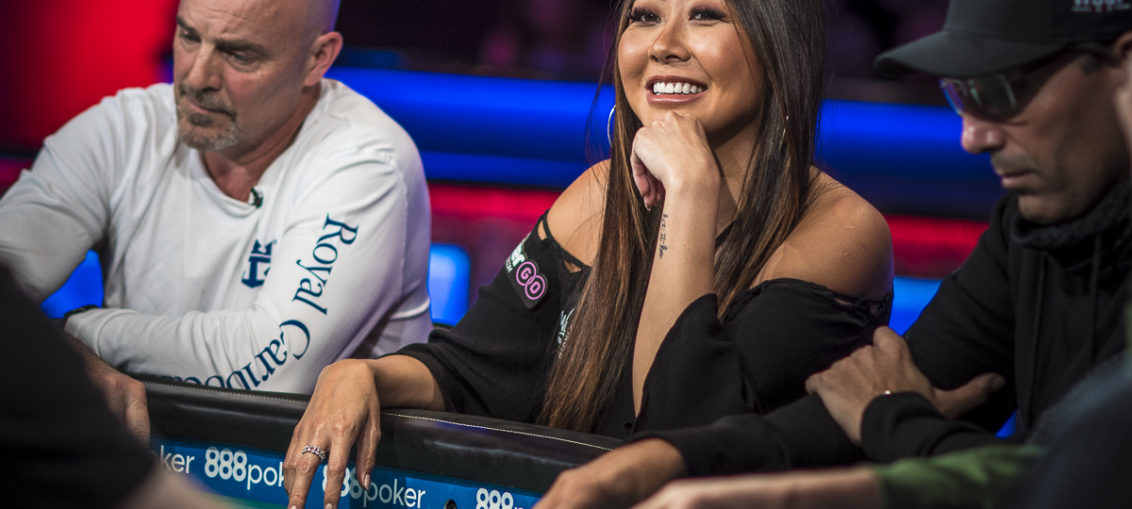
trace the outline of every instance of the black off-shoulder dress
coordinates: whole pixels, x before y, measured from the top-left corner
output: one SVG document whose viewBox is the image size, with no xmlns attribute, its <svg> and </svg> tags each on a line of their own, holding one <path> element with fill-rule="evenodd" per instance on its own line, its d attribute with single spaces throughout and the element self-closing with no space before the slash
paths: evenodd
<svg viewBox="0 0 1132 509">
<path fill-rule="evenodd" d="M 603 410 L 595 432 L 622 439 L 641 432 L 669 430 L 705 425 L 727 415 L 770 412 L 805 395 L 804 379 L 871 340 L 873 329 L 888 322 L 892 297 L 865 299 L 840 294 L 817 284 L 794 279 L 774 279 L 744 291 L 719 320 L 717 298 L 712 293 L 696 299 L 682 313 L 664 339 L 647 378 L 639 414 L 633 414 L 631 366 L 624 367 L 613 401 Z M 548 232 L 545 213 L 534 229 L 514 251 L 492 282 L 479 290 L 479 298 L 455 327 L 433 331 L 427 343 L 411 345 L 397 352 L 418 359 L 427 366 L 439 384 L 449 411 L 534 423 L 540 411 L 552 360 L 564 340 L 577 302 L 577 295 L 590 269 L 564 250 Z"/>
</svg>

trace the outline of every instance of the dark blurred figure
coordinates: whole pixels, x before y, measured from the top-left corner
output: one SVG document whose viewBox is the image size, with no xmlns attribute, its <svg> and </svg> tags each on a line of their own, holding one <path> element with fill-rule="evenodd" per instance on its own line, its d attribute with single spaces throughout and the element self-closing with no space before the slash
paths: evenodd
<svg viewBox="0 0 1132 509">
<path fill-rule="evenodd" d="M 8 270 L 0 265 L 0 316 L 6 331 L 0 346 L 0 473 L 0 489 L 5 507 L 66 509 L 71 508 L 96 509 L 105 508 L 136 509 L 156 507 L 194 509 L 220 508 L 219 502 L 194 490 L 178 476 L 164 470 L 145 445 L 133 437 L 107 407 L 83 368 L 83 361 L 30 299 L 19 290 Z"/>
<path fill-rule="evenodd" d="M 829 33 L 830 71 L 838 77 L 874 79 L 878 77 L 872 66 L 872 60 L 882 49 L 900 45 L 933 33 L 943 25 L 947 4 L 945 0 L 826 0 L 830 15 Z"/>
<path fill-rule="evenodd" d="M 1123 370 L 1111 376 L 1091 392 L 1082 397 L 1063 433 L 1052 444 L 1047 453 L 1017 490 L 1016 498 L 1010 507 L 1018 509 L 1049 509 L 1069 507 L 1108 508 L 1128 508 L 1132 503 L 1132 487 L 1125 483 L 1132 477 L 1132 465 L 1128 453 L 1132 448 L 1132 436 L 1127 431 L 1132 428 L 1132 411 L 1128 411 L 1132 398 L 1132 373 Z"/>
<path fill-rule="evenodd" d="M 500 15 L 494 28 L 489 31 L 480 45 L 480 59 L 488 73 L 559 79 L 597 81 L 608 55 L 606 50 L 612 38 L 607 6 L 593 0 L 505 0 L 498 3 Z"/>
<path fill-rule="evenodd" d="M 943 105 L 935 80 L 921 75 L 906 76 L 895 80 L 882 79 L 872 68 L 872 58 L 883 49 L 903 44 L 938 30 L 943 24 L 946 11 L 947 0 L 825 0 L 828 9 L 829 27 L 827 74 L 831 80 L 826 92 L 829 98 L 869 101 Z"/>
<path fill-rule="evenodd" d="M 473 67 L 478 57 L 478 45 L 497 18 L 495 6 L 502 0 L 486 0 L 474 2 L 455 2 L 444 0 L 376 1 L 368 0 L 341 0 L 337 29 L 345 38 L 348 45 L 338 63 L 349 65 L 374 65 L 373 54 L 384 54 L 392 58 L 379 60 L 378 66 L 445 72 L 459 72 Z"/>
<path fill-rule="evenodd" d="M 833 78 L 871 78 L 875 76 L 872 66 L 872 59 L 886 46 L 882 40 L 883 36 L 877 26 L 878 15 L 883 15 L 883 24 L 887 26 L 894 22 L 890 12 L 879 10 L 874 3 L 858 0 L 826 0 L 829 14 L 827 73 Z M 872 8 L 866 9 L 858 8 L 864 3 Z"/>
<path fill-rule="evenodd" d="M 870 2 L 857 2 L 861 3 L 873 3 L 891 13 L 895 22 L 888 30 L 881 34 L 887 38 L 886 47 L 898 46 L 921 38 L 937 31 L 943 26 L 947 8 L 947 0 L 874 0 Z"/>
</svg>

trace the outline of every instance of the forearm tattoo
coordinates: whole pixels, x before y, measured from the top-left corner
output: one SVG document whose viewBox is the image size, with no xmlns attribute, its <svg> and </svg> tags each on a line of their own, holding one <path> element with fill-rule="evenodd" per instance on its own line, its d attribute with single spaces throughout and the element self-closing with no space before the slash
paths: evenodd
<svg viewBox="0 0 1132 509">
<path fill-rule="evenodd" d="M 667 214 L 662 214 L 662 217 L 659 229 L 659 257 L 662 258 L 664 254 L 667 249 L 666 242 L 666 220 L 668 216 Z"/>
</svg>

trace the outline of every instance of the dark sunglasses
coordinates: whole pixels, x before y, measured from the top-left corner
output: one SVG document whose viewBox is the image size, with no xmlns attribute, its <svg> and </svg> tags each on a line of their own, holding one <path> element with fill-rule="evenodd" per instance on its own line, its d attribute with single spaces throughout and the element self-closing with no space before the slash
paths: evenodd
<svg viewBox="0 0 1132 509">
<path fill-rule="evenodd" d="M 1113 58 L 1111 46 L 1095 43 L 1085 43 L 1076 45 L 1039 62 L 1006 72 L 971 78 L 941 78 L 940 87 L 952 108 L 960 117 L 968 114 L 984 119 L 998 121 L 1009 119 L 1018 113 L 1030 98 L 1053 73 L 1062 66 L 1054 63 L 1064 63 L 1063 56 L 1076 52 L 1083 52 L 1097 54 L 1103 59 Z"/>
</svg>

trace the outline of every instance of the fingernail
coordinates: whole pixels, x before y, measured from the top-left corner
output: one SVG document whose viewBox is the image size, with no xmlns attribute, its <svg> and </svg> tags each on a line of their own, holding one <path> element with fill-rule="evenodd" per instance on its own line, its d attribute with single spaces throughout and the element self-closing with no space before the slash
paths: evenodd
<svg viewBox="0 0 1132 509">
<path fill-rule="evenodd" d="M 370 474 L 368 473 L 364 475 L 362 483 L 363 489 L 368 489 L 368 488 L 370 484 Z"/>
<path fill-rule="evenodd" d="M 334 509 L 333 505 L 330 503 L 326 503 L 325 508 L 326 509 Z"/>
<path fill-rule="evenodd" d="M 1005 380 L 1002 376 L 997 376 L 992 379 L 992 388 L 995 390 L 1001 389 L 1005 385 Z"/>
</svg>

